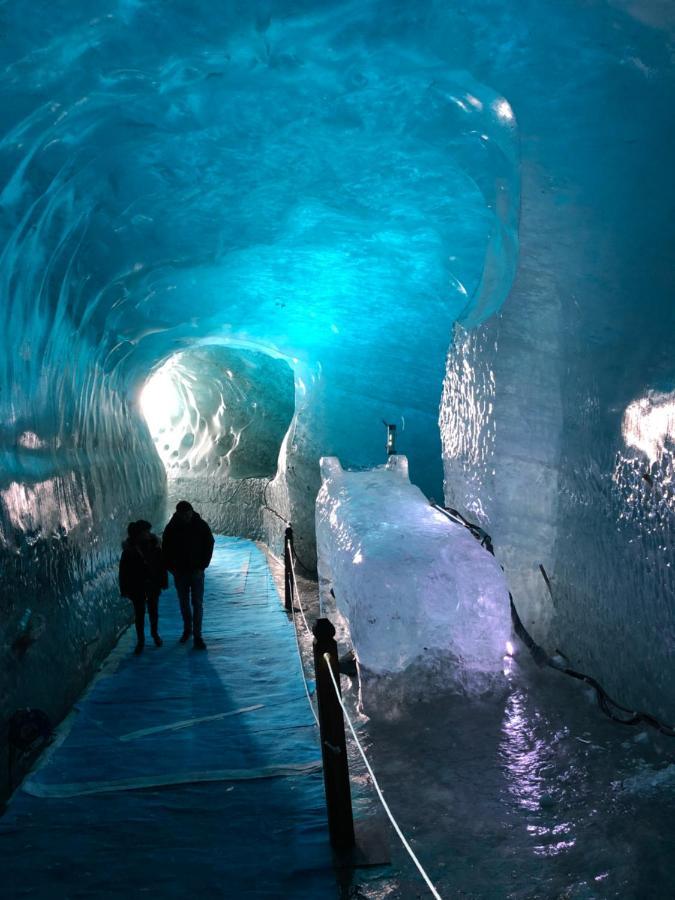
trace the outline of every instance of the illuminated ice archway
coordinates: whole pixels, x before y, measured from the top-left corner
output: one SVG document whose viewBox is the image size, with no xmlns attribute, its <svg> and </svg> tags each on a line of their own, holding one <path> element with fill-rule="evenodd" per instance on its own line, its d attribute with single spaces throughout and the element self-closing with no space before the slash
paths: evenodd
<svg viewBox="0 0 675 900">
<path fill-rule="evenodd" d="M 294 379 L 292 370 L 286 362 L 258 351 L 241 350 L 220 346 L 206 346 L 174 354 L 148 378 L 140 395 L 140 405 L 158 453 L 170 480 L 183 476 L 216 475 L 220 478 L 271 478 L 275 473 L 280 447 L 294 413 Z"/>
</svg>

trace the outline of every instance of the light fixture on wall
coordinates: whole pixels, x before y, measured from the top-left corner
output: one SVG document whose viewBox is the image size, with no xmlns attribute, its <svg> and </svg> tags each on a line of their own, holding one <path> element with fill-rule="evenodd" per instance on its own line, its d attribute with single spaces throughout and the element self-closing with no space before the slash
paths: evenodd
<svg viewBox="0 0 675 900">
<path fill-rule="evenodd" d="M 387 423 L 384 419 L 383 422 L 387 430 L 386 446 L 387 456 L 396 455 L 396 450 L 395 446 L 396 438 L 396 424 Z"/>
</svg>

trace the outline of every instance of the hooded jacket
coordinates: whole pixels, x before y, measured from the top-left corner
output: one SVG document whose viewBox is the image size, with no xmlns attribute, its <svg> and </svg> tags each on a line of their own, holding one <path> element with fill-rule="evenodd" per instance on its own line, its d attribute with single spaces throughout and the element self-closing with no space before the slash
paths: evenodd
<svg viewBox="0 0 675 900">
<path fill-rule="evenodd" d="M 214 540 L 210 527 L 197 513 L 193 512 L 190 522 L 185 522 L 175 513 L 164 530 L 162 542 L 163 559 L 166 566 L 173 574 L 193 572 L 206 569 L 209 565 L 213 554 Z"/>
<path fill-rule="evenodd" d="M 143 551 L 129 540 L 125 540 L 122 545 L 122 554 L 119 566 L 119 582 L 121 595 L 130 599 L 145 594 L 158 594 L 164 589 L 168 587 L 168 578 L 158 538 L 152 534 L 153 541 Z"/>
</svg>

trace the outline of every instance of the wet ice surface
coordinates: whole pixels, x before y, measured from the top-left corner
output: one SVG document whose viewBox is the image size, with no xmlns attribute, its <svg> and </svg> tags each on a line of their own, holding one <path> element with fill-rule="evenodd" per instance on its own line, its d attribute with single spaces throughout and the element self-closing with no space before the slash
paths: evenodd
<svg viewBox="0 0 675 900">
<path fill-rule="evenodd" d="M 261 552 L 250 542 L 217 535 L 214 557 L 206 577 L 204 631 L 209 651 L 201 653 L 177 642 L 183 626 L 173 585 L 160 600 L 161 649 L 148 644 L 140 658 L 133 655 L 134 636 L 131 628 L 38 766 L 14 796 L 0 822 L 0 896 L 5 900 L 32 897 L 45 900 L 157 897 L 303 898 L 333 900 L 335 883 L 327 840 L 319 747 L 312 718 L 305 701 L 293 637 Z"/>
<path fill-rule="evenodd" d="M 380 776 L 389 802 L 444 896 L 507 897 L 668 897 L 675 881 L 675 743 L 605 721 L 584 690 L 555 672 L 536 670 L 530 663 L 514 666 L 509 688 L 502 696 L 479 702 L 452 695 L 407 708 L 398 719 L 370 719 L 365 730 L 372 764 Z M 402 885 L 399 896 L 416 896 Z"/>
<path fill-rule="evenodd" d="M 273 511 L 260 512 L 261 500 L 294 521 L 297 545 L 313 550 L 311 498 L 318 487 L 317 459 L 328 443 L 361 466 L 380 457 L 380 417 L 406 421 L 406 437 L 424 482 L 440 488 L 440 444 L 436 423 L 440 385 L 453 321 L 466 310 L 482 318 L 500 306 L 512 280 L 516 259 L 519 176 L 516 122 L 506 98 L 475 78 L 453 51 L 449 66 L 422 37 L 439 32 L 435 14 L 425 26 L 413 6 L 316 0 L 222 5 L 206 2 L 20 0 L 0 7 L 0 190 L 2 194 L 0 331 L 5 351 L 0 360 L 0 569 L 11 588 L 2 598 L 0 647 L 11 648 L 27 606 L 46 623 L 44 636 L 18 666 L 9 652 L 0 665 L 0 719 L 22 705 L 39 705 L 55 720 L 63 715 L 129 612 L 115 598 L 114 569 L 127 520 L 145 518 L 157 526 L 166 477 L 155 447 L 173 463 L 190 463 L 191 483 L 179 484 L 215 529 L 281 542 L 284 524 Z M 136 403 L 146 378 L 171 357 L 190 351 L 188 423 L 152 443 Z M 278 440 L 295 408 L 293 432 L 279 459 L 279 481 L 269 492 L 253 479 L 277 468 Z M 284 359 L 295 375 L 294 394 L 285 392 L 275 359 Z M 52 685 L 39 676 L 45 666 L 56 673 Z M 270 356 L 250 370 L 253 354 Z M 224 364 L 228 386 L 212 364 Z M 492 278 L 482 278 L 486 257 Z"/>
<path fill-rule="evenodd" d="M 503 689 L 476 700 L 448 692 L 436 694 L 432 701 L 415 695 L 414 685 L 399 683 L 405 675 L 364 686 L 369 695 L 381 697 L 378 708 L 369 708 L 369 718 L 358 715 L 359 689 L 356 681 L 342 676 L 343 694 L 358 726 L 359 734 L 392 811 L 443 897 L 536 899 L 541 898 L 650 898 L 671 896 L 675 873 L 675 741 L 648 731 L 615 725 L 599 711 L 591 690 L 551 668 L 538 669 L 523 646 L 517 645 L 515 657 L 505 659 Z M 393 832 L 388 832 L 393 865 L 389 874 L 358 872 L 349 896 L 374 900 L 430 896 Z M 350 755 L 351 782 L 365 810 L 372 814 L 379 805 L 353 746 Z M 310 583 L 302 591 L 310 623 L 318 612 Z M 347 649 L 347 635 L 338 631 L 341 653 Z M 335 610 L 325 607 L 324 613 L 333 619 Z"/>
<path fill-rule="evenodd" d="M 340 613 L 348 620 L 351 640 L 361 667 L 378 674 L 400 672 L 414 666 L 421 670 L 423 686 L 434 691 L 438 685 L 453 684 L 468 693 L 480 693 L 501 675 L 501 661 L 511 634 L 508 588 L 498 563 L 463 527 L 447 520 L 409 479 L 407 456 L 393 455 L 385 466 L 359 471 L 344 471 L 335 456 L 321 459 L 322 486 L 316 504 L 318 566 L 322 593 L 326 599 L 332 589 Z"/>
</svg>

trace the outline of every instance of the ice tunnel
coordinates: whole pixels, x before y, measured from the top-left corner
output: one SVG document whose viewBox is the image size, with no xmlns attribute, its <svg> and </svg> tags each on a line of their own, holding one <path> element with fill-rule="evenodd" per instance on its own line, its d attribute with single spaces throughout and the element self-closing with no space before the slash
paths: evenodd
<svg viewBox="0 0 675 900">
<path fill-rule="evenodd" d="M 673 568 L 673 333 L 672 277 L 673 15 L 670 4 L 645 0 L 416 2 L 283 0 L 248 5 L 114 0 L 96 4 L 34 2 L 3 5 L 0 290 L 0 533 L 2 718 L 25 704 L 62 716 L 129 616 L 114 583 L 119 544 L 129 518 L 141 516 L 163 525 L 167 500 L 187 490 L 220 530 L 279 544 L 284 516 L 293 520 L 304 559 L 314 558 L 313 503 L 320 484 L 319 456 L 335 456 L 356 469 L 382 461 L 382 419 L 396 423 L 414 484 L 469 514 L 489 532 L 527 625 L 543 645 L 561 651 L 627 703 L 675 718 Z M 13 648 L 25 621 L 41 625 L 25 654 Z"/>
<path fill-rule="evenodd" d="M 215 529 L 222 533 L 264 538 L 263 516 L 268 482 L 275 477 L 280 449 L 294 414 L 294 381 L 292 369 L 285 361 L 261 353 L 210 345 L 179 353 L 171 357 L 150 376 L 140 393 L 140 405 L 158 454 L 167 472 L 167 499 L 171 508 L 185 495 L 192 498 Z"/>
</svg>

